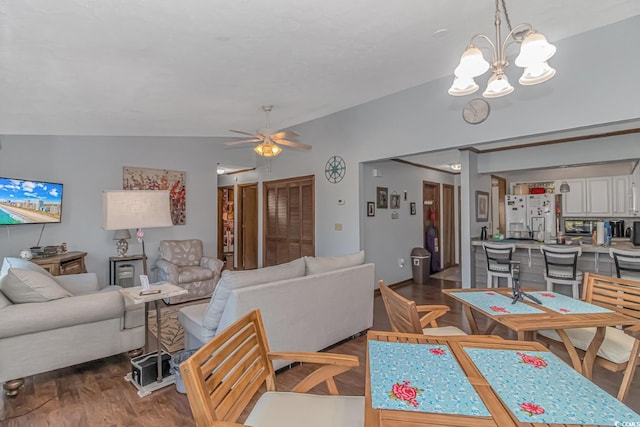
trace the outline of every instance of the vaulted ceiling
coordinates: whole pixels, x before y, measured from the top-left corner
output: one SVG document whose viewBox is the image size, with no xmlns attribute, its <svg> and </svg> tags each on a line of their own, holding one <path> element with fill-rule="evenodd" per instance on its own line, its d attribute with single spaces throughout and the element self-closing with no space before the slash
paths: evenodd
<svg viewBox="0 0 640 427">
<path fill-rule="evenodd" d="M 493 34 L 494 1 L 487 0 L 329 0 L 317 1 L 276 0 L 260 1 L 236 0 L 11 0 L 0 3 L 0 134 L 101 135 L 233 136 L 227 129 L 254 130 L 265 123 L 261 105 L 273 103 L 272 124 L 274 128 L 288 127 L 430 81 L 449 76 L 473 33 Z M 637 0 L 590 0 L 518 1 L 506 4 L 513 24 L 529 22 L 552 42 L 639 14 L 640 4 Z"/>
</svg>

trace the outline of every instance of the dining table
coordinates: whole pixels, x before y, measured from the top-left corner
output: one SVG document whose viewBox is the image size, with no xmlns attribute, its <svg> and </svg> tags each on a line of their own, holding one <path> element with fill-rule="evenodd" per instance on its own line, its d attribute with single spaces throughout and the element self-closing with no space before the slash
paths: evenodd
<svg viewBox="0 0 640 427">
<path fill-rule="evenodd" d="M 471 288 L 467 289 L 443 289 L 444 293 L 462 304 L 472 334 L 491 334 L 498 323 L 516 332 L 519 341 L 534 341 L 538 330 L 554 330 L 560 337 L 569 355 L 572 365 L 576 371 L 591 379 L 596 356 L 605 336 L 606 327 L 613 327 L 621 325 L 628 326 L 640 324 L 640 319 L 628 316 L 620 312 L 572 298 L 562 294 L 534 289 L 522 289 L 526 294 L 534 297 L 539 303 L 530 298 L 525 298 L 514 301 L 511 288 Z M 596 332 L 582 359 L 565 331 L 566 329 L 596 327 Z M 481 314 L 490 319 L 489 327 L 484 331 L 479 330 L 475 314 Z"/>
<path fill-rule="evenodd" d="M 382 331 L 369 331 L 367 335 L 365 390 L 365 427 L 474 426 L 525 426 L 530 427 L 579 425 L 602 426 L 640 425 L 640 415 L 636 413 L 561 360 L 540 343 L 529 341 L 506 340 L 489 336 L 431 336 Z"/>
</svg>

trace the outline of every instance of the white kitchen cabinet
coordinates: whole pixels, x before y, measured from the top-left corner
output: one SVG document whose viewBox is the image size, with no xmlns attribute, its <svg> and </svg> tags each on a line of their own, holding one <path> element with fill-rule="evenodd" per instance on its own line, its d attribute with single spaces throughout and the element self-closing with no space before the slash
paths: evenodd
<svg viewBox="0 0 640 427">
<path fill-rule="evenodd" d="M 586 214 L 590 216 L 612 216 L 612 177 L 600 177 L 598 178 L 586 178 Z"/>
<path fill-rule="evenodd" d="M 567 193 L 562 193 L 562 203 L 563 207 L 562 212 L 564 217 L 569 217 L 586 216 L 586 179 L 576 179 L 574 180 L 565 180 L 570 187 L 570 191 Z M 559 189 L 559 185 L 555 186 Z"/>
<path fill-rule="evenodd" d="M 612 216 L 627 216 L 631 214 L 630 209 L 631 194 L 630 185 L 631 181 L 630 176 L 614 176 L 612 179 L 612 186 L 613 190 L 612 195 Z"/>
</svg>

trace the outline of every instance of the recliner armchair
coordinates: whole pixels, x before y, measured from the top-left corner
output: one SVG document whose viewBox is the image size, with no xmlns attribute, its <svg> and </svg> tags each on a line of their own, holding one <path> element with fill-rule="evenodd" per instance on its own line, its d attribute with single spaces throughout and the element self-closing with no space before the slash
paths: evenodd
<svg viewBox="0 0 640 427">
<path fill-rule="evenodd" d="M 167 281 L 187 290 L 187 294 L 169 298 L 167 303 L 172 304 L 210 297 L 219 279 L 224 264 L 220 259 L 203 256 L 203 245 L 200 239 L 190 239 L 186 240 L 160 240 L 160 258 L 156 264 L 158 271 L 158 280 Z"/>
</svg>

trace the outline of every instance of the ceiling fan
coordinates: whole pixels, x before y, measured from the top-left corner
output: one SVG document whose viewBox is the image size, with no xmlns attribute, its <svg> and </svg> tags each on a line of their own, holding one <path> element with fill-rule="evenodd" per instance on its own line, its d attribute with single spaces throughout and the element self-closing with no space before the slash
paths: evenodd
<svg viewBox="0 0 640 427">
<path fill-rule="evenodd" d="M 278 145 L 282 145 L 307 150 L 313 148 L 309 145 L 290 140 L 292 138 L 300 137 L 299 133 L 291 130 L 285 131 L 276 131 L 270 128 L 270 119 L 269 115 L 273 107 L 272 105 L 266 105 L 261 107 L 265 113 L 266 119 L 266 128 L 259 128 L 255 134 L 248 132 L 236 130 L 230 130 L 230 132 L 251 136 L 253 138 L 236 141 L 226 142 L 226 145 L 231 146 L 259 142 L 259 144 L 253 150 L 258 154 L 265 157 L 274 157 L 281 153 L 283 149 Z"/>
</svg>

